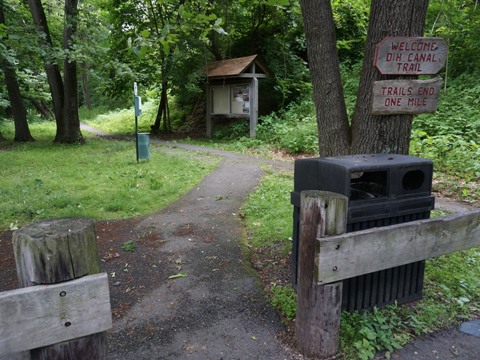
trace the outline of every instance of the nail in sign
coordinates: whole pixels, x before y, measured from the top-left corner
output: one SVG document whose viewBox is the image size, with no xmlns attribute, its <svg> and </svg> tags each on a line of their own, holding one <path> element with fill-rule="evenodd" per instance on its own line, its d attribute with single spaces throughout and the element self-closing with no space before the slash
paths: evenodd
<svg viewBox="0 0 480 360">
<path fill-rule="evenodd" d="M 444 39 L 436 37 L 426 38 L 428 37 L 385 37 L 376 47 L 375 66 L 380 73 L 386 75 L 422 75 L 435 74 L 442 69 L 446 62 L 448 47 Z"/>
</svg>

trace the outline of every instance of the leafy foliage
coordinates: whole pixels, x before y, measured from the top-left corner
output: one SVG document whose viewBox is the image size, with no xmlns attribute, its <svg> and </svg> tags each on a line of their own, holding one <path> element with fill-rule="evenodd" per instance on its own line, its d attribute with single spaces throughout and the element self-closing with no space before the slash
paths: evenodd
<svg viewBox="0 0 480 360">
<path fill-rule="evenodd" d="M 339 50 L 339 56 L 343 61 L 358 62 L 362 57 L 368 28 L 369 6 L 368 2 L 362 1 L 348 1 L 334 0 L 332 3 L 333 13 L 336 29 L 337 46 Z"/>
<path fill-rule="evenodd" d="M 356 313 L 351 314 L 346 312 L 342 313 L 341 324 L 341 347 L 347 353 L 349 358 L 358 358 L 364 360 L 373 359 L 377 352 L 385 350 L 391 353 L 396 349 L 401 348 L 410 338 L 409 334 L 399 332 L 404 326 L 402 320 L 397 314 L 395 305 L 382 310 L 374 309 L 372 312 Z"/>
<path fill-rule="evenodd" d="M 268 143 L 272 148 L 285 150 L 287 154 L 316 153 L 318 146 L 318 139 L 313 104 L 311 100 L 306 100 L 299 103 L 292 103 L 284 110 L 261 117 L 257 126 L 257 133 L 255 141 L 247 138 L 248 130 L 248 121 L 236 122 L 227 127 L 219 128 L 214 134 L 215 139 L 237 139 L 245 145 L 253 146 L 259 142 Z"/>
<path fill-rule="evenodd" d="M 449 61 L 448 74 L 456 78 L 463 73 L 471 73 L 480 67 L 480 60 L 475 50 L 480 42 L 480 8 L 477 1 L 468 2 L 460 0 L 454 0 L 446 1 L 440 0 L 430 1 L 428 17 L 426 27 L 427 34 L 431 36 L 439 36 L 445 38 L 449 45 Z"/>
<path fill-rule="evenodd" d="M 273 307 L 281 312 L 287 320 L 291 320 L 295 318 L 296 312 L 296 303 L 297 299 L 296 292 L 290 285 L 286 286 L 278 285 L 274 285 L 271 290 L 272 294 L 272 298 L 271 302 Z"/>
<path fill-rule="evenodd" d="M 449 83 L 448 92 L 442 96 L 438 109 L 434 114 L 424 114 L 415 118 L 413 126 L 414 130 L 412 135 L 411 154 L 426 157 L 434 160 L 436 169 L 440 171 L 455 174 L 468 181 L 480 178 L 480 145 L 479 141 L 480 125 L 480 96 L 480 86 L 476 80 L 479 76 L 474 74 L 460 76 Z"/>
</svg>

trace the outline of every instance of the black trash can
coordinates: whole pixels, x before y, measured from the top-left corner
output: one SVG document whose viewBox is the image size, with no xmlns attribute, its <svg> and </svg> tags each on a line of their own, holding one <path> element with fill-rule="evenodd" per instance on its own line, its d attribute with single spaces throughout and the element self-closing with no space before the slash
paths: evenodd
<svg viewBox="0 0 480 360">
<path fill-rule="evenodd" d="M 433 163 L 429 160 L 411 156 L 392 154 L 375 154 L 303 159 L 295 160 L 294 190 L 291 194 L 291 202 L 294 207 L 293 214 L 292 279 L 295 286 L 297 279 L 299 220 L 300 214 L 300 192 L 307 190 L 318 190 L 335 192 L 347 196 L 349 200 L 347 220 L 347 232 L 398 224 L 416 220 L 428 219 L 434 206 L 434 198 L 431 194 Z M 396 302 L 400 304 L 419 299 L 422 295 L 424 272 L 424 261 L 410 264 L 344 280 L 342 308 L 351 312 L 380 307 Z"/>
</svg>

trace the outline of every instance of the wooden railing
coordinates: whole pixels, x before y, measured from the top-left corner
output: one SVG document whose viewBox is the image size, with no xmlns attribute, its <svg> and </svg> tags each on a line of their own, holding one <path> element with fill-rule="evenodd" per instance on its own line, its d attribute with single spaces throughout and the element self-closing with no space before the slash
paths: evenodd
<svg viewBox="0 0 480 360">
<path fill-rule="evenodd" d="M 50 220 L 32 224 L 14 232 L 13 243 L 20 289 L 0 293 L 0 356 L 28 350 L 32 360 L 49 359 L 85 359 L 94 360 L 106 359 L 107 353 L 106 330 L 112 327 L 111 310 L 107 274 L 100 272 L 94 225 L 92 220 L 84 218 L 67 218 Z"/>
<path fill-rule="evenodd" d="M 342 280 L 361 275 L 418 261 L 458 251 L 480 246 L 480 210 L 467 213 L 411 222 L 407 223 L 345 234 L 347 219 L 348 198 L 336 193 L 317 191 L 303 191 L 301 197 L 299 239 L 296 334 L 297 347 L 303 355 L 319 358 L 327 358 L 337 354 L 339 346 L 339 330 L 342 299 Z"/>
</svg>

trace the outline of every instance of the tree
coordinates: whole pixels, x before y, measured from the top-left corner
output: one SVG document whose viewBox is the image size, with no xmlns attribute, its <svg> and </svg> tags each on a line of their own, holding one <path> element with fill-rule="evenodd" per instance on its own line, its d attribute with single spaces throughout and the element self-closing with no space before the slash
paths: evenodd
<svg viewBox="0 0 480 360">
<path fill-rule="evenodd" d="M 27 114 L 22 97 L 14 66 L 3 53 L 0 57 L 0 67 L 3 71 L 12 113 L 12 118 L 13 116 L 15 130 L 14 141 L 20 142 L 35 141 L 30 132 L 27 120 Z M 0 25 L 6 26 L 4 7 L 3 1 L 0 1 Z M 8 52 L 8 48 L 2 43 L 2 49 L 4 53 Z"/>
<path fill-rule="evenodd" d="M 45 71 L 46 71 L 52 97 L 57 128 L 55 138 L 55 142 L 66 143 L 84 143 L 85 141 L 80 130 L 80 123 L 78 115 L 78 95 L 76 69 L 76 64 L 75 59 L 69 56 L 72 52 L 74 36 L 77 26 L 78 11 L 77 13 L 78 0 L 65 0 L 64 11 L 64 25 L 63 48 L 66 54 L 64 58 L 64 79 L 62 79 L 59 67 L 51 53 L 53 48 L 53 44 L 43 6 L 41 0 L 28 0 L 32 16 L 35 24 L 40 34 L 39 38 L 46 55 L 44 59 Z"/>
<path fill-rule="evenodd" d="M 132 1 L 106 0 L 104 5 L 111 15 L 111 21 L 113 25 L 112 36 L 112 52 L 115 51 L 129 67 L 132 71 L 118 80 L 116 84 L 131 91 L 132 82 L 147 83 L 149 88 L 157 90 L 159 95 L 159 105 L 155 121 L 151 128 L 153 133 L 173 131 L 169 113 L 169 97 L 173 85 L 172 75 L 177 64 L 177 60 L 186 61 L 181 59 L 193 48 L 197 48 L 207 41 L 209 30 L 218 25 L 217 16 L 210 11 L 211 3 L 194 0 L 153 0 Z M 184 85 L 179 79 L 175 79 L 179 87 Z M 199 70 L 190 66 L 189 71 L 194 72 Z"/>
<path fill-rule="evenodd" d="M 85 141 L 80 130 L 80 123 L 78 111 L 79 104 L 78 101 L 78 92 L 77 69 L 75 57 L 70 56 L 73 50 L 73 40 L 77 30 L 78 10 L 78 0 L 65 0 L 65 19 L 63 43 L 64 50 L 68 53 L 64 59 L 64 93 L 63 116 L 63 125 L 61 129 L 57 129 L 57 134 L 56 141 L 64 143 L 84 143 Z"/>
<path fill-rule="evenodd" d="M 340 73 L 335 34 L 335 25 L 330 0 L 320 0 L 316 1 L 300 0 L 307 44 L 309 62 L 313 85 L 314 99 L 317 111 L 317 122 L 319 137 L 319 151 L 322 156 L 367 153 L 395 153 L 408 154 L 412 119 L 412 115 L 400 115 L 378 116 L 370 114 L 373 81 L 391 78 L 379 74 L 374 67 L 375 46 L 386 36 L 423 36 L 428 0 L 394 0 L 388 1 L 372 0 L 370 11 L 369 26 L 365 48 L 363 64 L 355 111 L 350 123 L 347 115 Z"/>
<path fill-rule="evenodd" d="M 29 5 L 33 20 L 39 33 L 39 42 L 45 54 L 44 59 L 44 65 L 50 89 L 53 105 L 57 128 L 57 133 L 55 141 L 60 140 L 59 135 L 59 129 L 63 129 L 63 109 L 64 97 L 63 82 L 58 64 L 55 62 L 53 57 L 48 55 L 53 46 L 52 40 L 43 6 L 40 0 L 28 0 Z"/>
<path fill-rule="evenodd" d="M 444 69 L 450 76 L 455 77 L 463 73 L 472 73 L 476 71 L 480 68 L 480 59 L 478 55 L 478 45 L 480 42 L 480 3 L 476 0 L 472 1 L 454 0 L 431 0 L 427 22 L 428 25 L 426 30 L 430 36 L 440 36 L 446 39 L 449 45 L 449 50 L 448 69 Z"/>
</svg>

